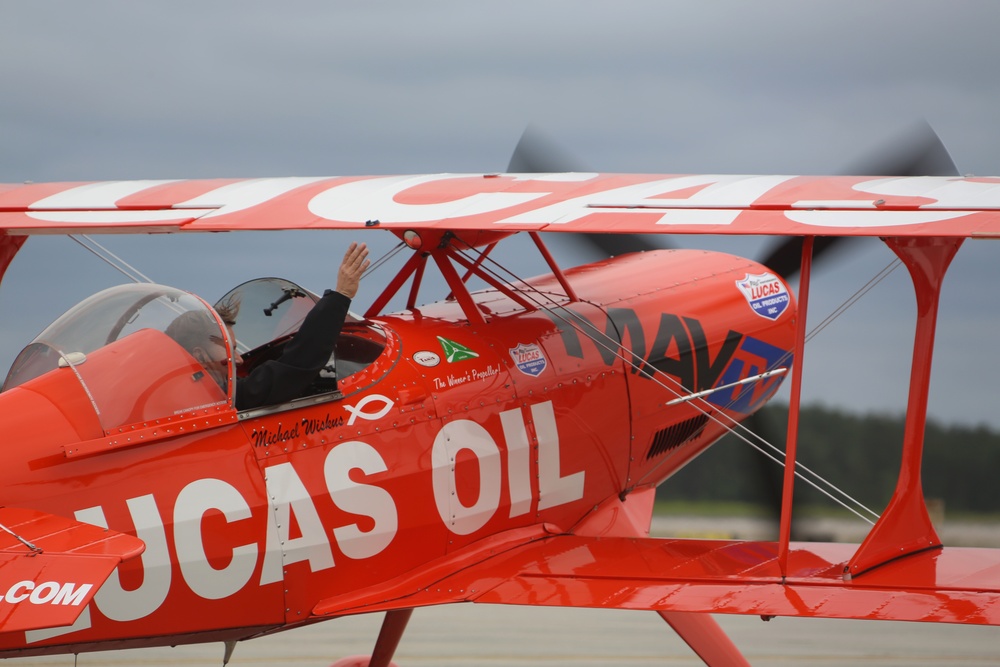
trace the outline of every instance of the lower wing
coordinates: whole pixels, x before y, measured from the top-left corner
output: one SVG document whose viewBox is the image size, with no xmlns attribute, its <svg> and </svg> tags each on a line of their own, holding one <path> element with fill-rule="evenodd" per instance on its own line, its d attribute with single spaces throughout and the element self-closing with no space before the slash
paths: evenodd
<svg viewBox="0 0 1000 667">
<path fill-rule="evenodd" d="M 1000 625 L 1000 549 L 936 548 L 897 559 L 850 580 L 843 572 L 858 545 L 831 543 L 792 543 L 785 577 L 780 576 L 777 543 L 713 540 L 522 534 L 520 545 L 491 544 L 477 554 L 456 554 L 436 567 L 398 580 L 377 591 L 367 591 L 351 600 L 331 599 L 319 604 L 316 615 L 333 615 L 464 601 L 505 604 L 633 609 L 666 612 L 696 612 L 942 622 Z"/>
<path fill-rule="evenodd" d="M 70 625 L 76 620 L 104 582 L 121 562 L 141 554 L 145 546 L 138 538 L 35 510 L 4 507 L 0 509 L 0 632 L 22 631 Z"/>
</svg>

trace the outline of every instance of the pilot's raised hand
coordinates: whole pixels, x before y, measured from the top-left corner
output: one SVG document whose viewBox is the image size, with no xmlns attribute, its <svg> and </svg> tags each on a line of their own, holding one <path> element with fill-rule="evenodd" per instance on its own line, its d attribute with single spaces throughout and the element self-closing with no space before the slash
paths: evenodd
<svg viewBox="0 0 1000 667">
<path fill-rule="evenodd" d="M 352 299 L 357 293 L 361 276 L 368 267 L 370 263 L 367 257 L 368 253 L 367 244 L 352 242 L 345 254 L 343 261 L 339 269 L 336 291 Z"/>
</svg>

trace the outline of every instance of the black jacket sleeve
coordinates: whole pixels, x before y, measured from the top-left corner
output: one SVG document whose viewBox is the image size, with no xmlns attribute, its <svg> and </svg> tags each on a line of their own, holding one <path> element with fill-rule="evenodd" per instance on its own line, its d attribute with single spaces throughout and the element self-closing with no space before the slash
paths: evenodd
<svg viewBox="0 0 1000 667">
<path fill-rule="evenodd" d="M 268 360 L 254 369 L 248 376 L 237 380 L 235 403 L 237 410 L 246 410 L 266 405 L 286 402 L 300 396 L 315 379 L 329 361 L 346 318 L 351 301 L 348 297 L 335 291 L 328 290 L 307 315 L 299 330 L 287 344 L 278 360 Z"/>
</svg>

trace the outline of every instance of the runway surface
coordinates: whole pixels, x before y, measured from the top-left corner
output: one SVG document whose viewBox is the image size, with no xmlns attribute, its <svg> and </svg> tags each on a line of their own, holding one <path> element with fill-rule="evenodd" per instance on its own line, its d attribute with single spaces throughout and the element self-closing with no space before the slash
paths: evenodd
<svg viewBox="0 0 1000 667">
<path fill-rule="evenodd" d="M 656 614 L 646 612 L 575 609 L 550 609 L 462 604 L 416 610 L 395 657 L 400 667 L 463 666 L 510 667 L 612 667 L 698 665 L 702 663 Z M 715 617 L 755 667 L 809 665 L 858 667 L 865 665 L 918 667 L 946 665 L 981 666 L 1000 664 L 1000 628 L 930 624 L 777 618 L 765 623 L 757 617 L 721 616 Z M 325 667 L 342 656 L 370 653 L 381 622 L 381 613 L 327 622 L 238 644 L 230 666 L 289 665 L 300 667 Z M 223 646 L 219 644 L 81 654 L 78 666 L 102 666 L 179 665 L 203 667 L 222 664 Z M 73 666 L 73 656 L 9 659 L 11 667 Z"/>
</svg>

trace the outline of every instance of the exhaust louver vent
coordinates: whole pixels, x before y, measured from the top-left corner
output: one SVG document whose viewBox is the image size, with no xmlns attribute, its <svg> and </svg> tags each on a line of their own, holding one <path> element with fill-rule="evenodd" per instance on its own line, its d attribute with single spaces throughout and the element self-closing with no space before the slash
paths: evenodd
<svg viewBox="0 0 1000 667">
<path fill-rule="evenodd" d="M 699 415 L 659 431 L 654 437 L 647 456 L 647 460 L 665 453 L 676 448 L 682 444 L 699 436 L 707 423 L 708 419 L 707 415 Z"/>
</svg>

